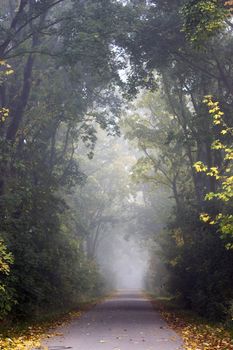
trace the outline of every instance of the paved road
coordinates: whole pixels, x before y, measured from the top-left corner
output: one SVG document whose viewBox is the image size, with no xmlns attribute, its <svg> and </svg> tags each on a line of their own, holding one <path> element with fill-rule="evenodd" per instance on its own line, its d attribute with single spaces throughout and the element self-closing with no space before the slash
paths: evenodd
<svg viewBox="0 0 233 350">
<path fill-rule="evenodd" d="M 63 334 L 63 336 L 52 338 L 45 343 L 49 350 L 63 350 L 67 349 L 74 350 L 171 350 L 182 349 L 182 341 L 176 333 L 169 328 L 156 310 L 155 312 L 150 302 L 138 292 L 120 292 L 112 298 L 105 301 L 83 315 L 79 319 L 73 320 L 70 324 L 57 330 Z"/>
</svg>

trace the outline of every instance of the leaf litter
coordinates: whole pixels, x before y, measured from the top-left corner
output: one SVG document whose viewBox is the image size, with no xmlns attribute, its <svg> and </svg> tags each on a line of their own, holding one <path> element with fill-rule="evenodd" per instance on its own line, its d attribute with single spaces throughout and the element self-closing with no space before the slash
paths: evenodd
<svg viewBox="0 0 233 350">
<path fill-rule="evenodd" d="M 233 340 L 230 334 L 223 326 L 211 325 L 208 324 L 207 321 L 196 319 L 187 314 L 183 314 L 177 310 L 169 310 L 161 301 L 152 300 L 153 305 L 161 314 L 168 324 L 168 326 L 178 333 L 182 338 L 184 343 L 183 345 L 185 350 L 233 350 Z"/>
<path fill-rule="evenodd" d="M 63 333 L 57 332 L 56 331 L 57 328 L 65 325 L 75 318 L 79 318 L 81 315 L 81 311 L 74 311 L 76 312 L 71 312 L 64 316 L 58 321 L 49 322 L 39 325 L 30 326 L 19 332 L 13 327 L 7 331 L 7 335 L 0 334 L 0 350 L 47 350 L 46 346 L 42 345 L 42 340 L 53 337 L 57 336 L 63 336 Z"/>
</svg>

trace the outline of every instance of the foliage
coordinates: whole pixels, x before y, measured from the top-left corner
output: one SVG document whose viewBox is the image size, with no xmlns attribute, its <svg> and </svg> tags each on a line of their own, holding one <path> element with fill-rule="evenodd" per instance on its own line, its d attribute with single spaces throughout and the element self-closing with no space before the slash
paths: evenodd
<svg viewBox="0 0 233 350">
<path fill-rule="evenodd" d="M 117 71 L 123 65 L 112 53 L 111 46 L 116 38 L 113 32 L 108 31 L 113 19 L 119 36 L 122 29 L 116 20 L 123 6 L 114 2 L 109 2 L 109 8 L 105 8 L 105 1 L 86 2 L 76 1 L 69 2 L 49 0 L 45 2 L 24 1 L 16 2 L 4 1 L 0 6 L 1 25 L 0 56 L 1 79 L 0 96 L 0 148 L 1 152 L 0 163 L 1 174 L 0 181 L 0 207 L 1 233 L 7 246 L 14 256 L 14 267 L 7 278 L 7 286 L 17 302 L 11 311 L 13 317 L 35 317 L 53 310 L 63 310 L 76 306 L 83 296 L 89 297 L 100 294 L 103 289 L 103 283 L 97 264 L 87 255 L 85 231 L 83 227 L 89 224 L 73 217 L 76 209 L 80 219 L 81 205 L 74 209 L 72 201 L 68 201 L 68 194 L 78 191 L 86 182 L 87 178 L 80 166 L 80 158 L 87 156 L 92 159 L 96 141 L 97 125 L 111 134 L 120 134 L 116 122 L 119 114 L 120 94 L 115 94 L 113 84 L 120 81 Z M 79 149 L 82 143 L 86 146 L 80 155 Z M 17 67 L 12 78 L 13 67 Z M 94 61 L 93 57 L 100 58 Z"/>
<path fill-rule="evenodd" d="M 29 148 L 34 160 L 34 167 L 30 167 L 28 163 L 22 160 L 14 169 L 14 176 L 7 183 L 8 192 L 2 196 L 2 201 L 6 204 L 1 214 L 1 225 L 4 237 L 14 256 L 14 268 L 11 273 L 10 287 L 14 288 L 17 301 L 13 311 L 19 316 L 37 315 L 49 308 L 61 310 L 74 306 L 84 293 L 89 296 L 100 291 L 100 285 L 97 277 L 98 273 L 96 268 L 85 256 L 82 250 L 81 239 L 77 238 L 65 218 L 68 213 L 68 208 L 64 201 L 55 194 L 56 185 L 44 166 L 42 171 L 40 162 L 33 151 L 32 145 L 25 145 L 23 153 L 27 159 Z M 34 181 L 34 174 L 37 174 L 37 186 Z"/>
<path fill-rule="evenodd" d="M 152 215 L 156 215 L 159 206 L 156 191 L 161 187 L 168 192 L 165 207 L 169 208 L 172 196 L 174 209 L 166 219 L 162 227 L 158 225 L 158 217 L 150 230 L 155 247 L 151 251 L 151 263 L 147 282 L 150 289 L 159 293 L 174 295 L 188 308 L 194 309 L 200 314 L 215 319 L 229 317 L 228 311 L 231 298 L 232 253 L 225 250 L 224 243 L 219 236 L 214 234 L 214 226 L 207 229 L 205 224 L 199 222 L 198 215 L 197 196 L 195 199 L 195 184 L 192 171 L 193 166 L 192 159 L 188 155 L 189 144 L 183 141 L 185 137 L 185 132 L 182 127 L 181 121 L 170 108 L 166 95 L 161 92 L 144 94 L 126 116 L 124 127 L 126 135 L 130 140 L 136 140 L 139 148 L 144 154 L 133 168 L 133 179 L 141 183 L 151 184 L 143 187 L 143 191 L 147 210 L 152 209 Z M 190 138 L 188 142 L 192 145 L 192 155 L 195 151 L 194 140 Z M 152 190 L 155 196 L 154 202 L 150 200 Z M 202 181 L 206 184 L 205 179 L 198 178 L 199 185 Z M 143 231 L 148 232 L 148 227 L 144 226 Z M 160 273 L 164 274 L 161 280 Z M 216 266 L 216 258 L 219 263 Z"/>
<path fill-rule="evenodd" d="M 0 239 L 0 275 L 1 279 L 0 286 L 0 319 L 2 319 L 11 309 L 15 301 L 14 298 L 14 294 L 10 287 L 9 286 L 9 279 L 8 277 L 11 271 L 11 265 L 13 264 L 14 258 L 13 260 L 13 255 L 8 251 L 2 239 Z"/>
<path fill-rule="evenodd" d="M 134 167 L 134 177 L 142 186 L 146 209 L 152 210 L 155 216 L 159 205 L 155 198 L 152 202 L 147 198 L 153 198 L 150 192 L 156 196 L 157 186 L 167 191 L 167 206 L 171 205 L 171 197 L 175 200 L 174 209 L 168 211 L 167 219 L 162 228 L 154 224 L 154 228 L 150 228 L 152 240 L 156 246 L 151 253 L 152 266 L 150 272 L 150 284 L 156 286 L 156 280 L 152 284 L 151 280 L 157 278 L 155 261 L 159 251 L 167 275 L 166 290 L 173 295 L 182 300 L 186 308 L 195 310 L 199 313 L 215 320 L 230 318 L 229 306 L 232 300 L 232 252 L 225 249 L 225 242 L 217 233 L 217 225 L 207 225 L 199 220 L 199 212 L 208 213 L 214 217 L 220 212 L 231 216 L 230 199 L 226 205 L 216 198 L 207 202 L 204 197 L 209 193 L 223 192 L 216 176 L 216 163 L 220 170 L 226 166 L 222 149 L 217 152 L 211 148 L 214 140 L 218 139 L 218 126 L 213 127 L 212 121 L 206 117 L 206 109 L 203 103 L 203 97 L 208 93 L 213 95 L 221 104 L 228 127 L 232 128 L 232 121 L 229 117 L 233 112 L 232 107 L 233 93 L 230 81 L 232 80 L 232 27 L 228 9 L 222 1 L 186 1 L 178 0 L 171 2 L 157 0 L 145 3 L 142 8 L 140 25 L 128 48 L 132 64 L 131 71 L 134 78 L 130 81 L 136 89 L 145 86 L 140 79 L 149 80 L 152 73 L 158 91 L 151 93 L 152 98 L 148 99 L 145 92 L 140 93 L 144 102 L 129 112 L 126 128 L 127 137 L 135 141 L 141 153 L 141 158 Z M 196 172 L 193 166 L 198 160 L 200 168 L 207 168 L 211 176 L 207 176 L 202 172 Z M 227 148 L 231 148 L 230 136 L 225 134 Z M 147 225 L 144 230 L 148 232 Z"/>
<path fill-rule="evenodd" d="M 233 131 L 232 127 L 228 127 L 224 120 L 224 114 L 220 109 L 219 102 L 214 102 L 212 96 L 206 96 L 204 101 L 207 105 L 209 109 L 209 113 L 211 116 L 213 121 L 213 125 L 218 128 L 219 139 L 214 140 L 212 144 L 212 149 L 216 152 L 221 154 L 223 159 L 223 163 L 220 168 L 218 165 L 210 167 L 210 168 L 201 162 L 196 162 L 194 166 L 197 172 L 204 172 L 207 176 L 216 178 L 218 184 L 218 188 L 216 192 L 210 192 L 206 194 L 205 199 L 209 201 L 217 199 L 216 201 L 224 204 L 220 205 L 221 211 L 214 216 L 209 215 L 206 213 L 201 213 L 201 220 L 212 225 L 218 224 L 219 226 L 222 237 L 231 242 L 226 243 L 226 248 L 232 248 L 231 237 L 233 234 L 233 217 L 231 213 L 233 193 L 233 179 L 232 175 L 233 171 L 233 166 L 232 162 L 233 158 L 233 152 L 232 141 Z"/>
<path fill-rule="evenodd" d="M 186 3 L 182 9 L 182 14 L 184 18 L 184 22 L 183 29 L 187 37 L 192 43 L 200 45 L 200 42 L 204 42 L 211 37 L 216 34 L 217 31 L 221 31 L 224 27 L 224 21 L 229 15 L 229 13 L 225 7 L 223 2 L 218 0 L 210 0 L 206 1 L 194 0 Z"/>
<path fill-rule="evenodd" d="M 8 251 L 8 250 L 2 237 L 2 233 L 0 230 L 0 320 L 4 317 L 11 311 L 12 307 L 15 303 L 14 294 L 13 289 L 9 286 L 9 282 L 10 278 L 9 277 L 11 270 L 11 265 L 13 264 L 14 260 L 12 253 Z M 0 64 L 0 87 L 6 80 L 7 76 L 11 75 L 13 72 L 10 65 L 5 61 L 1 59 Z M 0 126 L 4 124 L 8 117 L 9 113 L 9 109 L 3 106 L 0 110 Z"/>
<path fill-rule="evenodd" d="M 174 1 L 153 0 L 149 1 L 84 1 L 80 0 L 12 1 L 8 0 L 0 3 L 0 107 L 0 227 L 5 244 L 14 257 L 14 268 L 4 277 L 7 288 L 17 303 L 13 305 L 12 316 L 36 316 L 49 310 L 60 310 L 74 306 L 85 295 L 99 294 L 103 288 L 103 281 L 95 260 L 98 254 L 106 255 L 104 248 L 97 250 L 104 238 L 110 240 L 114 225 L 131 221 L 129 232 L 142 237 L 151 246 L 150 285 L 160 289 L 155 281 L 161 277 L 155 272 L 159 250 L 159 267 L 166 275 L 162 289 L 182 299 L 186 306 L 213 318 L 225 319 L 232 299 L 232 250 L 226 250 L 222 239 L 216 233 L 217 225 L 207 225 L 199 220 L 199 213 L 203 211 L 216 218 L 224 236 L 230 237 L 232 229 L 232 140 L 232 122 L 229 117 L 233 113 L 232 24 L 228 18 L 232 4 L 214 0 Z M 108 135 L 119 135 L 119 122 L 123 94 L 131 99 L 141 90 L 139 101 L 128 105 L 122 128 L 136 150 L 134 160 L 125 151 L 123 142 L 115 143 L 101 135 L 99 128 L 106 130 Z M 210 100 L 214 124 L 207 117 L 202 101 L 207 92 L 211 94 L 222 104 L 224 119 L 217 104 Z M 135 160 L 132 172 L 133 186 L 128 179 L 129 168 Z M 160 199 L 164 208 L 161 216 L 158 203 Z M 95 150 L 97 155 L 91 164 L 87 158 L 93 158 Z"/>
</svg>

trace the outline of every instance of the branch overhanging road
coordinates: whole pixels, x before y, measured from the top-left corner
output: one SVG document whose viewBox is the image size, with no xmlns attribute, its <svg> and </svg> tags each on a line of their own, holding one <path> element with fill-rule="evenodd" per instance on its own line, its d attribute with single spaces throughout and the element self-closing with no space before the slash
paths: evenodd
<svg viewBox="0 0 233 350">
<path fill-rule="evenodd" d="M 58 329 L 63 335 L 58 337 L 54 337 L 44 342 L 49 350 L 63 350 L 67 349 L 76 350 L 174 350 L 183 349 L 182 344 L 182 339 L 172 330 L 168 326 L 159 313 L 154 310 L 150 302 L 140 292 L 124 291 L 118 293 L 113 297 L 103 302 L 84 314 L 78 319 L 73 320 L 70 324 Z"/>
</svg>

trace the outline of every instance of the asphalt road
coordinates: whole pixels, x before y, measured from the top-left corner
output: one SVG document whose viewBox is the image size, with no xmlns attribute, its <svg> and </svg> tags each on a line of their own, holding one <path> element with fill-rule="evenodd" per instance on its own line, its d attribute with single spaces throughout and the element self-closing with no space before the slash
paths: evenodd
<svg viewBox="0 0 233 350">
<path fill-rule="evenodd" d="M 150 302 L 141 294 L 137 292 L 127 291 L 118 293 L 113 297 L 103 302 L 84 314 L 78 319 L 74 320 L 66 326 L 57 330 L 62 336 L 50 338 L 44 345 L 47 345 L 49 350 L 63 350 L 67 349 L 76 350 L 173 350 L 182 349 L 182 341 L 176 333 L 168 327 L 166 323 L 161 317 L 159 313 L 154 310 Z"/>
</svg>

